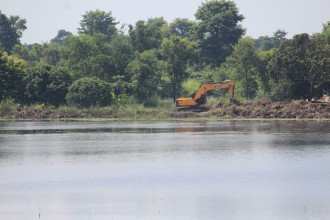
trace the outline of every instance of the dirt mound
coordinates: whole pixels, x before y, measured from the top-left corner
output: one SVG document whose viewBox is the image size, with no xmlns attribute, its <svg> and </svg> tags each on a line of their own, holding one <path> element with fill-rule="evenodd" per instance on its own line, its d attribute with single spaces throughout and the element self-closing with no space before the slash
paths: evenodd
<svg viewBox="0 0 330 220">
<path fill-rule="evenodd" d="M 84 118 L 85 115 L 82 113 L 62 113 L 58 111 L 59 110 L 54 107 L 40 108 L 24 107 L 22 108 L 16 108 L 18 109 L 12 111 L 11 114 L 11 118 L 14 119 L 45 119 L 64 118 Z"/>
<path fill-rule="evenodd" d="M 234 118 L 330 118 L 330 109 L 323 104 L 306 102 L 305 100 L 298 100 L 287 104 L 276 102 L 259 101 L 255 101 L 240 103 L 219 104 L 215 110 L 213 110 L 213 114 L 220 116 L 230 116 Z"/>
</svg>

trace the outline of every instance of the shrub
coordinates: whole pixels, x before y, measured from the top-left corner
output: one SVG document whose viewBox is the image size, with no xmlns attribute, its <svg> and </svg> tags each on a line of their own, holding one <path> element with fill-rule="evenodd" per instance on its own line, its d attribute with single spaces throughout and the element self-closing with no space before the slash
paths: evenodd
<svg viewBox="0 0 330 220">
<path fill-rule="evenodd" d="M 3 117 L 10 116 L 11 112 L 16 109 L 19 105 L 15 103 L 13 99 L 5 99 L 0 102 L 0 117 Z"/>
<path fill-rule="evenodd" d="M 113 99 L 112 96 L 112 90 L 110 84 L 98 78 L 94 77 L 92 78 L 88 77 L 84 77 L 76 81 L 69 87 L 69 91 L 66 97 L 68 104 L 80 107 L 84 107 L 105 106 L 111 104 Z"/>
<path fill-rule="evenodd" d="M 159 98 L 155 96 L 152 96 L 150 97 L 145 101 L 143 105 L 145 106 L 143 107 L 157 107 L 158 105 L 158 100 Z"/>
</svg>

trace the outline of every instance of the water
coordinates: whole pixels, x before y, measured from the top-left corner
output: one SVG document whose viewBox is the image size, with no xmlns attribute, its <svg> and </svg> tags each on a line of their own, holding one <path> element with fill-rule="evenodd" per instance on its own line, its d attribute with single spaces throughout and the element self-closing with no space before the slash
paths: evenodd
<svg viewBox="0 0 330 220">
<path fill-rule="evenodd" d="M 242 219 L 291 219 L 330 219 L 330 122 L 306 121 L 288 121 L 284 122 L 156 122 L 152 123 L 130 122 L 0 122 L 0 219 L 47 219 L 51 220 L 112 219 Z"/>
</svg>

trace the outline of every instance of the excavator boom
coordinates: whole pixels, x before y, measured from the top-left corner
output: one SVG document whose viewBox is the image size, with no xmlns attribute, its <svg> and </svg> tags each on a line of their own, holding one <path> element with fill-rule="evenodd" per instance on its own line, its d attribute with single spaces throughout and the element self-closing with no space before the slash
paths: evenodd
<svg viewBox="0 0 330 220">
<path fill-rule="evenodd" d="M 195 108 L 195 109 L 206 103 L 206 92 L 209 91 L 217 89 L 228 89 L 229 94 L 229 98 L 232 99 L 234 98 L 234 92 L 235 82 L 232 80 L 228 80 L 222 83 L 208 83 L 204 84 L 199 88 L 197 92 L 193 94 L 190 98 L 180 98 L 176 99 L 176 104 L 178 107 L 191 108 Z"/>
</svg>

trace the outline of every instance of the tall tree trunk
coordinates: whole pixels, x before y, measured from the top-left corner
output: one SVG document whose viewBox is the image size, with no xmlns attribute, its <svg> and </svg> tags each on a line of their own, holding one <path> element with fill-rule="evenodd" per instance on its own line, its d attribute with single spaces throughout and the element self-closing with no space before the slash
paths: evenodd
<svg viewBox="0 0 330 220">
<path fill-rule="evenodd" d="M 311 81 L 310 84 L 310 93 L 308 98 L 309 98 L 310 101 L 313 97 L 314 88 L 313 90 L 314 85 L 314 81 Z"/>
<path fill-rule="evenodd" d="M 245 81 L 246 91 L 246 99 L 248 100 L 249 99 L 248 94 L 248 76 L 247 78 L 248 75 L 246 66 L 244 64 L 245 78 L 246 83 Z"/>
<path fill-rule="evenodd" d="M 176 99 L 176 85 L 174 82 L 172 85 L 173 99 L 173 103 L 175 103 Z"/>
</svg>

